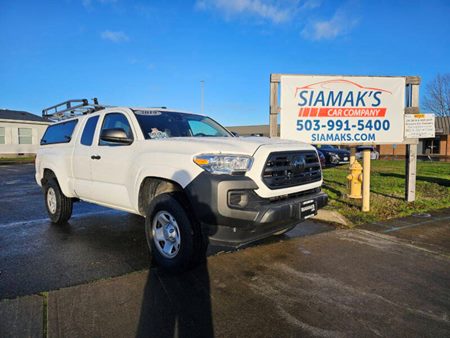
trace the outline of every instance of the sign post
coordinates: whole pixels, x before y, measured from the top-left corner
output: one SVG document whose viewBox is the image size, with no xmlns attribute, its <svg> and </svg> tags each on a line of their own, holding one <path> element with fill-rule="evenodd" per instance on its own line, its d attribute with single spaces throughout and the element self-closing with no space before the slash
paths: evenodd
<svg viewBox="0 0 450 338">
<path fill-rule="evenodd" d="M 353 145 L 351 148 L 350 146 L 350 152 L 349 165 L 351 166 L 356 160 L 356 149 Z"/>
<path fill-rule="evenodd" d="M 278 113 L 281 113 L 280 124 L 280 138 L 297 140 L 312 144 L 337 144 L 352 147 L 361 145 L 396 144 L 407 144 L 406 173 L 406 201 L 413 201 L 415 197 L 415 174 L 418 138 L 405 138 L 405 118 L 405 114 L 418 114 L 418 98 L 420 78 L 407 76 L 395 77 L 306 75 L 284 74 L 271 74 L 270 81 L 270 137 L 277 136 L 278 128 Z M 365 190 L 367 194 L 370 190 L 370 179 L 366 179 Z M 370 164 L 364 167 L 367 175 Z M 278 104 L 278 95 L 280 91 L 280 104 Z M 363 152 L 368 154 L 370 163 L 370 152 Z"/>
<path fill-rule="evenodd" d="M 405 199 L 407 202 L 411 202 L 415 201 L 416 195 L 416 178 L 417 156 L 417 147 L 418 141 L 417 137 L 412 139 L 405 139 L 405 142 L 409 141 L 406 147 L 406 157 L 405 170 L 406 174 L 405 187 Z M 407 98 L 406 102 L 407 104 L 407 108 L 405 108 L 405 121 L 408 119 L 406 116 L 412 114 L 419 114 L 419 95 L 420 77 L 408 77 L 406 82 L 407 86 Z"/>
<path fill-rule="evenodd" d="M 279 85 L 280 83 L 279 77 L 272 75 L 271 74 L 270 91 L 270 122 L 269 131 L 270 137 L 278 137 L 278 115 L 280 111 L 278 100 Z"/>
<path fill-rule="evenodd" d="M 365 212 L 369 212 L 370 210 L 370 171 L 371 157 L 371 153 L 370 149 L 364 149 L 363 152 L 363 190 L 362 207 L 362 211 Z"/>
</svg>

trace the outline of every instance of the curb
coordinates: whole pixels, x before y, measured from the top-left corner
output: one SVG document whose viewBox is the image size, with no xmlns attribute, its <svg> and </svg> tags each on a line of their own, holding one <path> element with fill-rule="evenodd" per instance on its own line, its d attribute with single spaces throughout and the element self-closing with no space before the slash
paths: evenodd
<svg viewBox="0 0 450 338">
<path fill-rule="evenodd" d="M 311 219 L 323 222 L 328 223 L 336 224 L 343 227 L 350 228 L 354 227 L 354 226 L 351 221 L 350 221 L 344 216 L 338 212 L 336 211 L 324 209 L 319 209 L 318 214 L 314 217 Z"/>
</svg>

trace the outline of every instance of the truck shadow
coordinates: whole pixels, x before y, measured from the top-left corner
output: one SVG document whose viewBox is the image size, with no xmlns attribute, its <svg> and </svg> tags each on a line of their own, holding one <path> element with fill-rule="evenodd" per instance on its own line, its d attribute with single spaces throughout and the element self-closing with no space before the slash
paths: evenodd
<svg viewBox="0 0 450 338">
<path fill-rule="evenodd" d="M 422 181 L 430 183 L 434 183 L 442 186 L 449 187 L 450 187 L 450 180 L 443 178 L 436 177 L 422 176 L 419 175 L 415 177 L 417 181 Z M 401 178 L 405 179 L 405 175 L 401 174 L 391 173 L 379 173 L 380 176 L 384 177 L 388 177 Z"/>
<path fill-rule="evenodd" d="M 193 336 L 204 337 L 214 337 L 211 307 L 210 285 L 209 274 L 206 259 L 201 264 L 193 269 L 181 274 L 169 274 L 158 268 L 150 268 L 144 291 L 136 337 L 189 337 Z M 187 200 L 180 200 L 184 205 L 193 224 L 197 223 L 201 227 L 193 208 Z M 174 181 L 192 180 L 187 171 L 179 170 L 173 176 Z M 200 207 L 203 211 L 211 211 L 211 206 L 202 203 Z M 203 233 L 207 243 L 206 233 Z"/>
<path fill-rule="evenodd" d="M 150 269 L 143 296 L 137 331 L 136 337 L 189 337 L 193 336 L 204 337 L 213 337 L 214 333 L 212 316 L 209 275 L 206 263 L 196 268 L 180 275 L 170 275 L 158 269 Z"/>
<path fill-rule="evenodd" d="M 396 195 L 392 194 L 388 194 L 378 191 L 371 189 L 371 192 L 376 194 L 379 195 L 390 198 L 395 199 L 400 201 L 404 201 L 405 199 L 406 198 Z"/>
</svg>

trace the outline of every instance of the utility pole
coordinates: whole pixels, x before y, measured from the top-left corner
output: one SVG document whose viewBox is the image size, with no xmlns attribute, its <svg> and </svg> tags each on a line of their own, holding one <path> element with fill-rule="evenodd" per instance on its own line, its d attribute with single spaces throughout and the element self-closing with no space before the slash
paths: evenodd
<svg viewBox="0 0 450 338">
<path fill-rule="evenodd" d="M 204 114 L 204 85 L 205 81 L 203 80 L 200 81 L 201 85 L 201 114 Z"/>
</svg>

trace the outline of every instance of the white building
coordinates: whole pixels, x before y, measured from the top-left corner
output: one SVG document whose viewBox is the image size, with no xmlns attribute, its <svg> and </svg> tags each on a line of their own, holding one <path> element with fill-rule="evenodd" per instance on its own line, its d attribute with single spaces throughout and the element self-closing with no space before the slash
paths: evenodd
<svg viewBox="0 0 450 338">
<path fill-rule="evenodd" d="M 41 139 L 47 127 L 50 123 L 41 117 L 27 112 L 10 110 L 4 109 L 0 109 L 0 157 L 11 157 L 21 155 L 32 155 L 36 154 Z"/>
</svg>

